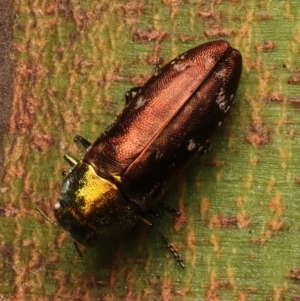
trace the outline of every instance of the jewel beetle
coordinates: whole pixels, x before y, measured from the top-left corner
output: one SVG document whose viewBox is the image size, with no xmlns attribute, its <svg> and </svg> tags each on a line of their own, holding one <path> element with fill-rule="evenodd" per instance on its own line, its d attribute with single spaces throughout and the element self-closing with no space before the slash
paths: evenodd
<svg viewBox="0 0 300 301">
<path fill-rule="evenodd" d="M 65 159 L 73 166 L 66 175 L 61 188 L 60 199 L 55 205 L 55 216 L 59 225 L 72 236 L 75 242 L 87 246 L 98 240 L 117 235 L 129 229 L 154 206 L 174 179 L 206 145 L 213 132 L 221 123 L 232 104 L 237 90 L 242 68 L 242 59 L 239 51 L 233 48 L 225 41 L 213 41 L 196 47 L 180 55 L 161 68 L 143 86 L 138 88 L 127 97 L 127 105 L 110 126 L 92 143 L 77 135 L 75 141 L 86 149 L 82 159 L 78 160 L 69 155 L 65 155 Z"/>
</svg>

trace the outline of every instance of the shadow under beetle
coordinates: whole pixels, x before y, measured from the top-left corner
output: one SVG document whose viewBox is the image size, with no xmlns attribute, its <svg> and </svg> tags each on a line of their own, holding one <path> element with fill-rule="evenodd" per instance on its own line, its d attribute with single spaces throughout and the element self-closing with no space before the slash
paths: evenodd
<svg viewBox="0 0 300 301">
<path fill-rule="evenodd" d="M 87 150 L 80 161 L 67 154 L 65 158 L 72 167 L 66 175 L 61 188 L 60 200 L 55 204 L 55 216 L 59 225 L 72 236 L 74 240 L 80 244 L 87 246 L 100 239 L 114 236 L 128 230 L 140 219 L 150 224 L 144 218 L 144 214 L 154 206 L 173 180 L 206 145 L 213 132 L 221 123 L 231 106 L 238 87 L 242 66 L 241 54 L 225 41 L 213 41 L 194 48 L 180 55 L 164 66 L 141 87 L 137 88 L 134 97 L 127 96 L 127 105 L 115 120 L 93 144 L 78 135 L 74 140 Z M 182 259 L 161 233 L 163 238 L 181 265 L 184 266 Z"/>
</svg>

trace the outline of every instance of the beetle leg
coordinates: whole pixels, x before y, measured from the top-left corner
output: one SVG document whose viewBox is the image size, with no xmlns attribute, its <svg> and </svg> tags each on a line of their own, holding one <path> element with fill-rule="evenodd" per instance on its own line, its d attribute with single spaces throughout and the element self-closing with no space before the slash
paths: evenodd
<svg viewBox="0 0 300 301">
<path fill-rule="evenodd" d="M 200 155 L 208 153 L 211 149 L 211 144 L 209 140 L 207 140 L 203 146 L 202 145 L 199 153 L 199 155 Z"/>
<path fill-rule="evenodd" d="M 74 157 L 73 156 L 69 154 L 65 154 L 63 158 L 68 162 L 71 167 L 79 163 L 79 160 Z"/>
<path fill-rule="evenodd" d="M 78 244 L 75 240 L 74 243 L 75 249 L 79 256 L 83 258 L 83 255 L 79 248 Z"/>
<path fill-rule="evenodd" d="M 155 207 L 148 210 L 147 214 L 148 214 L 156 218 L 157 218 L 161 217 L 163 213 L 160 207 L 161 206 L 156 205 L 158 206 L 155 206 Z"/>
<path fill-rule="evenodd" d="M 155 205 L 155 207 L 150 209 L 147 213 L 148 213 L 154 217 L 156 218 L 160 217 L 166 212 L 174 214 L 178 216 L 181 214 L 181 213 L 174 208 L 163 202 L 159 202 L 159 203 Z"/>
<path fill-rule="evenodd" d="M 130 89 L 130 90 L 125 93 L 125 101 L 126 105 L 130 103 L 133 98 L 133 94 L 135 93 L 139 93 L 143 86 L 137 86 Z M 154 75 L 158 75 L 161 69 L 160 65 L 162 64 L 163 60 L 162 58 L 158 58 L 157 61 L 157 62 L 154 67 Z"/>
<path fill-rule="evenodd" d="M 126 105 L 130 103 L 133 98 L 133 94 L 139 93 L 143 86 L 137 86 L 130 89 L 130 90 L 125 93 L 125 101 Z M 162 59 L 160 58 L 159 58 L 156 63 L 154 69 L 154 75 L 158 75 L 160 71 L 160 64 L 162 63 Z"/>
<path fill-rule="evenodd" d="M 140 86 L 137 86 L 130 89 L 130 90 L 125 93 L 125 101 L 126 105 L 130 103 L 133 98 L 133 94 L 136 93 L 137 93 L 144 87 Z"/>
<path fill-rule="evenodd" d="M 77 135 L 76 135 L 73 140 L 80 149 L 84 148 L 85 151 L 91 144 L 91 142 L 90 142 L 81 136 Z"/>
<path fill-rule="evenodd" d="M 156 231 L 160 237 L 163 243 L 166 244 L 169 249 L 173 254 L 173 255 L 178 263 L 180 264 L 182 268 L 185 268 L 185 265 L 183 260 L 181 256 L 178 251 L 174 248 L 173 244 L 170 243 L 167 238 L 161 230 L 153 225 L 152 223 L 143 217 L 144 216 L 139 215 L 138 218 L 140 219 L 146 224 Z"/>
<path fill-rule="evenodd" d="M 159 57 L 157 60 L 157 61 L 154 67 L 154 74 L 155 76 L 159 74 L 161 69 L 160 65 L 162 65 L 164 60 L 162 59 L 164 58 Z"/>
<path fill-rule="evenodd" d="M 176 215 L 179 216 L 181 215 L 181 213 L 175 209 L 176 208 L 170 206 L 167 204 L 162 202 L 162 205 L 164 209 L 168 211 L 168 212 Z"/>
</svg>

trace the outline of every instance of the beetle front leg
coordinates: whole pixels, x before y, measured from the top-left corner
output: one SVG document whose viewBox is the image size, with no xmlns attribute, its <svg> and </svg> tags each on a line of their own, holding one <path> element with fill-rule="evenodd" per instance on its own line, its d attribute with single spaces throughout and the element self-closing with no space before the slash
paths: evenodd
<svg viewBox="0 0 300 301">
<path fill-rule="evenodd" d="M 79 160 L 74 157 L 73 156 L 69 154 L 65 154 L 63 158 L 67 161 L 68 164 L 72 167 L 78 164 L 79 162 Z"/>
<path fill-rule="evenodd" d="M 155 226 L 149 221 L 140 215 L 137 217 L 157 232 L 161 239 L 164 244 L 166 244 L 169 249 L 172 253 L 176 260 L 181 266 L 183 268 L 185 268 L 185 265 L 183 260 L 181 256 L 178 251 L 174 248 L 173 244 L 169 242 L 167 238 L 161 230 Z"/>
<path fill-rule="evenodd" d="M 76 135 L 73 140 L 79 148 L 84 148 L 85 151 L 91 144 L 91 142 L 90 142 L 86 139 L 81 136 L 77 135 Z"/>
</svg>

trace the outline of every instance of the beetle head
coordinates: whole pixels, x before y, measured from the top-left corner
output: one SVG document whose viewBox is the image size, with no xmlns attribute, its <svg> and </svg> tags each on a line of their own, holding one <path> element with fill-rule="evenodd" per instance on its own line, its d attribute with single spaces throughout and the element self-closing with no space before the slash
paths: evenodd
<svg viewBox="0 0 300 301">
<path fill-rule="evenodd" d="M 74 240 L 83 245 L 90 245 L 100 237 L 108 237 L 120 233 L 120 230 L 125 231 L 136 222 L 137 216 L 135 208 L 123 199 L 116 185 L 109 180 L 99 177 L 95 172 L 92 166 L 83 161 L 78 162 L 67 175 L 62 185 L 60 199 L 55 206 L 55 216 L 59 225 L 72 236 Z"/>
</svg>

